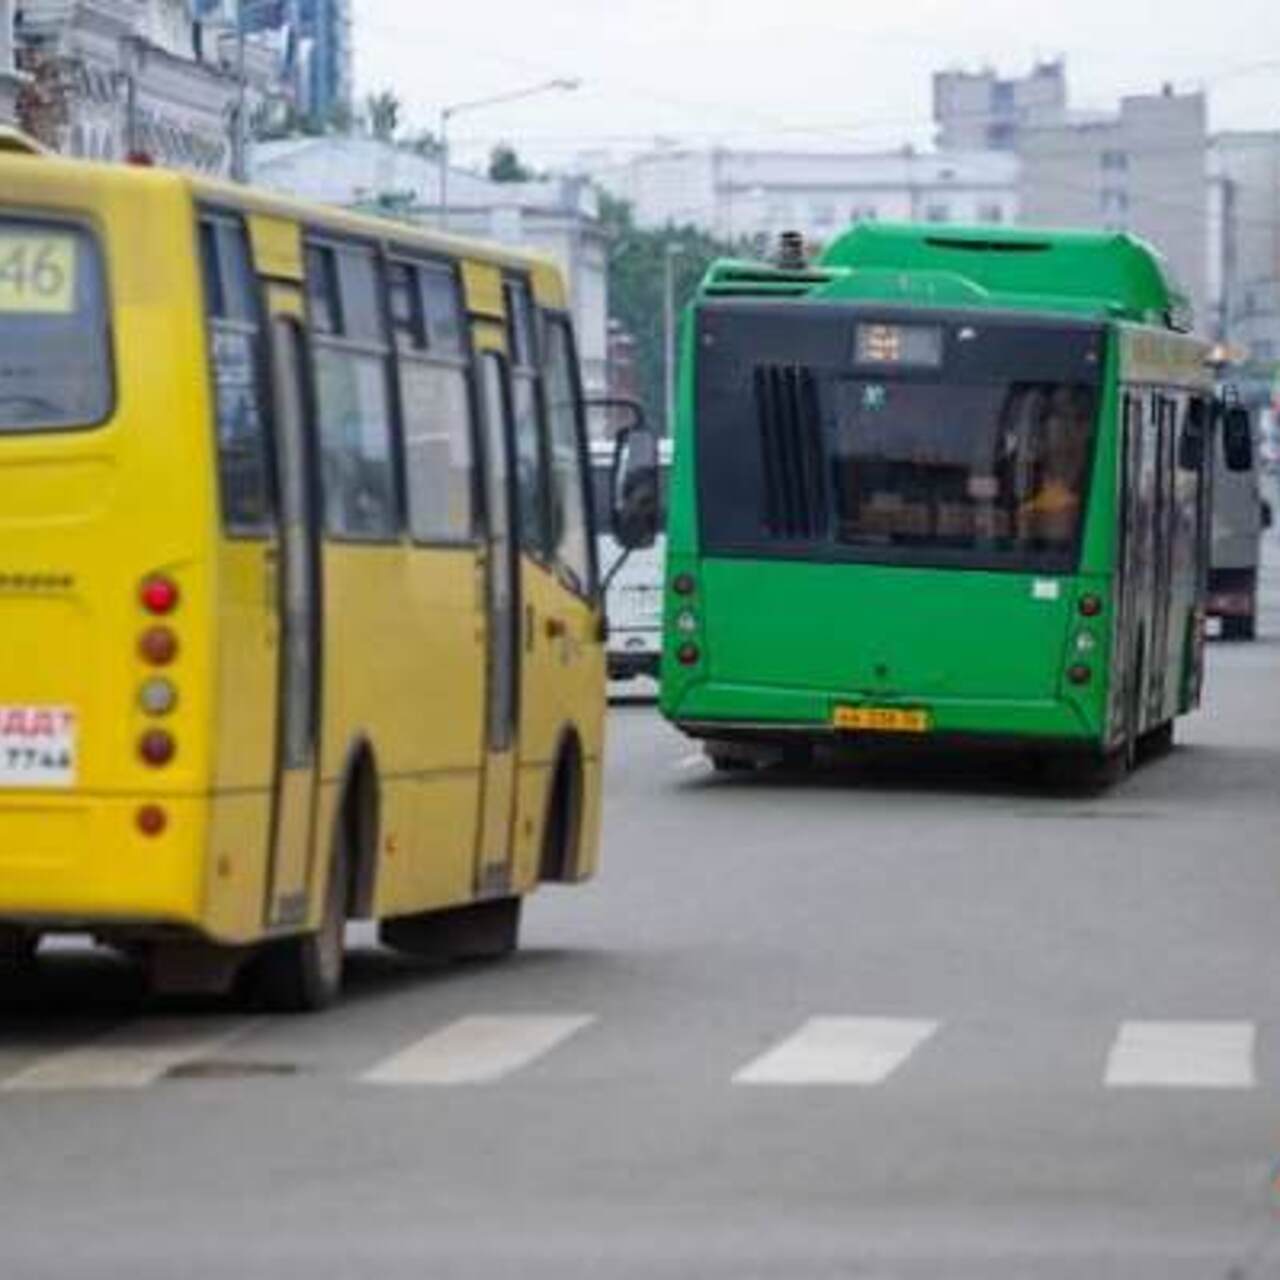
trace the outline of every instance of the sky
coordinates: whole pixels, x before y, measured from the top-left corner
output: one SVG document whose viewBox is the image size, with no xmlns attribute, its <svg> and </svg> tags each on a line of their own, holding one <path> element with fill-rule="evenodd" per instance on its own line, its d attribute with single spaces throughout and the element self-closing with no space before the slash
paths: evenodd
<svg viewBox="0 0 1280 1280">
<path fill-rule="evenodd" d="M 354 0 L 357 93 L 390 87 L 403 99 L 408 125 L 437 131 L 441 107 L 530 88 L 559 77 L 581 81 L 574 91 L 554 90 L 514 103 L 458 112 L 449 127 L 454 158 L 463 163 L 480 161 L 496 142 L 506 141 L 539 166 L 553 167 L 584 151 L 635 152 L 662 138 L 680 142 L 862 150 L 931 142 L 931 74 L 935 69 L 993 67 L 1002 75 L 1023 74 L 1037 58 L 1065 57 L 1071 107 L 1106 111 L 1125 93 L 1157 91 L 1166 80 L 1180 90 L 1206 89 L 1212 129 L 1280 128 L 1280 0 L 1050 0 L 567 0 Z"/>
</svg>

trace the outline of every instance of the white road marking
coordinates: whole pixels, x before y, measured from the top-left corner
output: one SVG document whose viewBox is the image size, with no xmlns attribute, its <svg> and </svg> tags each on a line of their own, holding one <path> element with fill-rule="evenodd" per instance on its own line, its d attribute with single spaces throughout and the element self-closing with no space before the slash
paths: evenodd
<svg viewBox="0 0 1280 1280">
<path fill-rule="evenodd" d="M 365 1082 L 388 1085 L 446 1085 L 494 1082 L 535 1061 L 595 1020 L 591 1015 L 548 1015 L 466 1016 L 432 1033 L 374 1067 L 362 1077 Z"/>
<path fill-rule="evenodd" d="M 734 1083 L 778 1085 L 876 1085 L 884 1082 L 936 1032 L 938 1024 L 932 1021 L 882 1018 L 818 1017 L 810 1019 L 794 1034 L 736 1073 Z"/>
<path fill-rule="evenodd" d="M 1108 1087 L 1252 1088 L 1256 1083 L 1254 1067 L 1255 1026 L 1249 1022 L 1130 1021 L 1122 1024 L 1107 1058 L 1105 1082 Z"/>
<path fill-rule="evenodd" d="M 173 1068 L 206 1057 L 260 1025 L 261 1019 L 195 1018 L 158 1017 L 128 1022 L 85 1044 L 44 1057 L 0 1083 L 3 1091 L 52 1091 L 144 1088 L 157 1081 Z"/>
</svg>

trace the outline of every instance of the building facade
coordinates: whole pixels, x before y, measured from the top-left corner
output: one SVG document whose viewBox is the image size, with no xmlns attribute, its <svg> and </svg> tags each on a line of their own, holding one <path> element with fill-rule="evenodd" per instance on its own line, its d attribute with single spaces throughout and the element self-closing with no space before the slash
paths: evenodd
<svg viewBox="0 0 1280 1280">
<path fill-rule="evenodd" d="M 933 117 L 937 126 L 936 145 L 944 151 L 1016 150 L 1025 131 L 1063 120 L 1067 107 L 1067 87 L 1064 61 L 1060 60 L 1036 63 L 1027 76 L 1001 79 L 991 68 L 974 73 L 954 69 L 933 74 Z"/>
<path fill-rule="evenodd" d="M 293 101 L 299 114 L 316 122 L 328 122 L 350 115 L 353 99 L 353 49 L 351 0 L 197 0 L 197 12 L 201 17 L 234 26 L 241 21 L 249 33 L 270 39 L 281 51 Z"/>
<path fill-rule="evenodd" d="M 1192 300 L 1198 330 L 1209 333 L 1213 325 L 1208 275 L 1207 108 L 1203 93 L 1175 94 L 1168 86 L 1159 94 L 1124 97 L 1115 115 L 1070 118 L 1023 132 L 1019 148 L 1021 218 L 1025 225 L 1092 228 L 1131 231 L 1152 243 L 1167 259 Z"/>
<path fill-rule="evenodd" d="M 811 243 L 821 244 L 860 219 L 1007 224 L 1017 220 L 1017 158 L 1009 152 L 922 153 L 909 148 L 883 153 L 750 151 L 722 148 L 691 150 L 668 148 L 636 156 L 621 165 L 605 165 L 595 156 L 580 156 L 579 168 L 596 171 L 601 186 L 631 203 L 638 226 L 649 227 L 692 225 L 728 242 L 771 239 L 784 230 L 800 230 Z"/>
<path fill-rule="evenodd" d="M 583 379 L 589 394 L 604 394 L 608 383 L 608 337 L 607 256 L 595 190 L 582 178 L 565 178 L 513 183 L 495 183 L 469 171 L 450 168 L 448 182 L 448 228 L 452 232 L 546 252 L 557 260 L 567 276 Z M 440 161 L 374 137 L 331 135 L 263 143 L 254 149 L 252 178 L 257 183 L 299 198 L 340 205 L 435 226 L 442 225 Z"/>
<path fill-rule="evenodd" d="M 26 74 L 17 109 L 23 127 L 50 148 L 75 156 L 108 161 L 137 156 L 161 165 L 224 176 L 231 172 L 235 114 L 241 105 L 239 71 L 222 26 L 196 22 L 190 0 L 21 0 L 16 9 L 15 40 L 18 66 Z M 244 107 L 251 115 L 277 94 L 278 66 L 261 48 L 246 49 Z"/>
<path fill-rule="evenodd" d="M 15 17 L 13 0 L 0 0 L 0 126 L 13 126 L 17 124 L 17 105 L 20 81 L 16 73 L 14 55 L 14 23 Z"/>
<path fill-rule="evenodd" d="M 1265 378 L 1280 370 L 1280 131 L 1226 132 L 1212 139 L 1209 154 L 1209 194 L 1210 226 L 1209 278 L 1214 336 L 1238 351 Z"/>
</svg>

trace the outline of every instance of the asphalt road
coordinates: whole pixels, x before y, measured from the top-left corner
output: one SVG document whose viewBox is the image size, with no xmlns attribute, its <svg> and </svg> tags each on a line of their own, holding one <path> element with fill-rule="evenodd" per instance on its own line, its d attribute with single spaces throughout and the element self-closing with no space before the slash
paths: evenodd
<svg viewBox="0 0 1280 1280">
<path fill-rule="evenodd" d="M 0 1280 L 178 1277 L 661 1278 L 1280 1277 L 1280 712 L 1280 557 L 1272 557 L 1262 641 L 1213 647 L 1207 708 L 1181 727 L 1179 748 L 1104 797 L 1049 795 L 1005 759 L 875 764 L 816 777 L 718 778 L 643 704 L 613 709 L 604 875 L 590 889 L 546 891 L 530 904 L 522 954 L 499 966 L 431 971 L 380 953 L 355 930 L 350 996 L 334 1013 L 310 1019 L 250 1019 L 232 1009 L 143 1005 L 126 967 L 70 948 L 45 956 L 38 975 L 0 992 Z"/>
</svg>

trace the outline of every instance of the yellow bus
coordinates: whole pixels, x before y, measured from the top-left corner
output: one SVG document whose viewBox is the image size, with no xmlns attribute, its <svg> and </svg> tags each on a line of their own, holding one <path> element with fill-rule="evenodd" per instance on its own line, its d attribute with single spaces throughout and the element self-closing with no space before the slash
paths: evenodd
<svg viewBox="0 0 1280 1280">
<path fill-rule="evenodd" d="M 330 1002 L 340 988 L 345 920 L 376 919 L 387 946 L 441 957 L 501 954 L 515 947 L 522 897 L 543 881 L 582 882 L 595 870 L 600 809 L 605 629 L 595 559 L 582 398 L 563 280 L 553 264 L 533 256 L 169 172 L 68 161 L 7 146 L 0 156 L 0 951 L 27 958 L 46 932 L 85 932 L 142 957 L 157 990 L 225 990 L 239 980 L 268 1008 L 312 1009 Z"/>
</svg>

